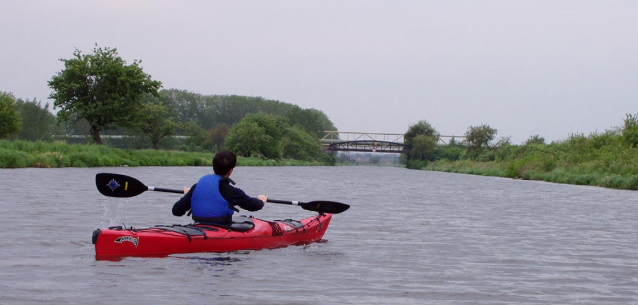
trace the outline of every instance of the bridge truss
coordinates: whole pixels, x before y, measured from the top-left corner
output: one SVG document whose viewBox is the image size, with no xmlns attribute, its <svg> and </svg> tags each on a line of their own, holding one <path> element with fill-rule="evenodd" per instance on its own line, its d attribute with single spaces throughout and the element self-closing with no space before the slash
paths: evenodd
<svg viewBox="0 0 638 305">
<path fill-rule="evenodd" d="M 343 151 L 366 152 L 393 153 L 402 153 L 406 154 L 410 152 L 411 147 L 401 143 L 391 142 L 385 141 L 363 140 L 359 140 L 357 141 L 351 141 L 337 142 L 329 144 L 327 150 L 332 151 Z"/>
<path fill-rule="evenodd" d="M 404 144 L 404 134 L 382 133 L 351 132 L 335 131 L 325 131 L 325 135 L 320 139 L 326 151 L 345 151 L 368 152 L 399 153 L 409 153 L 411 147 Z M 447 145 L 447 142 L 443 139 L 459 138 L 463 139 L 463 136 L 439 136 L 439 145 Z"/>
</svg>

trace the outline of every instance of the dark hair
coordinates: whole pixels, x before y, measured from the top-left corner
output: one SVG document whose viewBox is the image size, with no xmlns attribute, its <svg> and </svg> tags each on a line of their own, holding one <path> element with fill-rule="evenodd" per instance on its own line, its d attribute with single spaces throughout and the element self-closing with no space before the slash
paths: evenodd
<svg viewBox="0 0 638 305">
<path fill-rule="evenodd" d="M 213 170 L 216 175 L 224 176 L 225 175 L 236 166 L 237 161 L 237 157 L 233 152 L 226 150 L 221 151 L 217 152 L 213 159 Z"/>
</svg>

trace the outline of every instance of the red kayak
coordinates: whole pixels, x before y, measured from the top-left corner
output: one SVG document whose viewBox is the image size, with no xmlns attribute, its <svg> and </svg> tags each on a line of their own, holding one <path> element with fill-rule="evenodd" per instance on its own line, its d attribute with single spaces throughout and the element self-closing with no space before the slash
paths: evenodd
<svg viewBox="0 0 638 305">
<path fill-rule="evenodd" d="M 222 252 L 242 250 L 253 250 L 270 249 L 296 245 L 306 244 L 318 241 L 322 238 L 330 222 L 332 214 L 326 213 L 299 220 L 285 220 L 267 221 L 255 218 L 241 217 L 235 218 L 232 226 L 225 226 L 197 224 L 187 225 L 164 225 L 141 229 L 114 227 L 106 229 L 96 229 L 93 233 L 92 241 L 95 246 L 96 260 L 110 260 L 130 256 L 149 256 L 160 257 L 180 253 L 213 252 Z"/>
</svg>

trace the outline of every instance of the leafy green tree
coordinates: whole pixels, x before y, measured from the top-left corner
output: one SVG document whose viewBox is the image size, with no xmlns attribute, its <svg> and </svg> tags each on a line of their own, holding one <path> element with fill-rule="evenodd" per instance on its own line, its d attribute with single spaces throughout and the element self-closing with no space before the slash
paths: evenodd
<svg viewBox="0 0 638 305">
<path fill-rule="evenodd" d="M 524 142 L 524 145 L 532 145 L 536 144 L 545 145 L 545 139 L 539 135 L 533 135 Z"/>
<path fill-rule="evenodd" d="M 286 129 L 285 134 L 282 139 L 282 144 L 283 157 L 286 158 L 308 161 L 320 159 L 321 154 L 325 154 L 321 150 L 321 145 L 317 140 L 298 125 L 296 125 Z"/>
<path fill-rule="evenodd" d="M 40 140 L 43 141 L 51 141 L 53 132 L 55 128 L 55 117 L 49 110 L 49 104 L 47 103 L 43 106 L 40 101 L 36 101 L 35 98 L 31 101 L 27 100 L 17 99 L 16 104 L 19 111 L 22 123 L 22 128 L 17 134 L 17 138 L 21 140 L 36 141 Z"/>
<path fill-rule="evenodd" d="M 312 134 L 326 130 L 336 130 L 335 126 L 323 112 L 315 109 L 303 109 L 295 105 L 274 100 L 270 100 L 259 97 L 254 97 L 231 95 L 204 95 L 183 90 L 171 89 L 160 90 L 160 97 L 168 102 L 170 111 L 176 114 L 178 122 L 182 123 L 191 122 L 199 125 L 206 130 L 210 130 L 222 123 L 232 126 L 240 121 L 248 114 L 261 112 L 266 114 L 286 117 L 291 125 L 299 124 L 305 130 Z"/>
<path fill-rule="evenodd" d="M 187 122 L 183 123 L 178 123 L 178 133 L 186 136 L 185 144 L 188 146 L 186 150 L 193 151 L 199 151 L 203 150 L 206 144 L 207 138 L 207 131 L 196 123 L 192 122 Z"/>
<path fill-rule="evenodd" d="M 630 114 L 626 114 L 626 118 L 624 120 L 624 124 L 622 128 L 622 140 L 624 144 L 635 148 L 638 144 L 638 114 L 634 115 Z"/>
<path fill-rule="evenodd" d="M 60 59 L 66 67 L 51 78 L 48 84 L 53 91 L 49 97 L 54 100 L 54 108 L 60 108 L 58 115 L 58 122 L 74 119 L 85 119 L 90 125 L 90 132 L 96 144 L 103 144 L 99 133 L 103 130 L 113 129 L 118 126 L 129 127 L 135 123 L 131 116 L 137 113 L 141 103 L 141 99 L 145 93 L 157 95 L 162 82 L 152 80 L 150 75 L 143 72 L 141 61 L 135 60 L 130 66 L 119 56 L 116 48 L 101 48 L 96 46 L 91 54 L 84 54 L 76 49 L 71 59 Z"/>
<path fill-rule="evenodd" d="M 411 145 L 413 139 L 419 135 L 424 135 L 432 138 L 433 140 L 438 141 L 440 136 L 436 129 L 430 125 L 427 121 L 421 120 L 416 124 L 410 125 L 408 131 L 404 135 L 404 140 L 406 144 Z"/>
<path fill-rule="evenodd" d="M 6 138 L 6 137 L 19 131 L 22 124 L 20 116 L 17 107 L 16 101 L 14 96 L 10 93 L 4 92 L 0 92 L 0 139 Z"/>
<path fill-rule="evenodd" d="M 484 124 L 477 126 L 470 126 L 465 134 L 465 141 L 467 145 L 467 150 L 471 158 L 476 158 L 481 151 L 490 147 L 490 142 L 493 140 L 497 133 L 497 130 L 493 128 L 486 124 Z"/>
<path fill-rule="evenodd" d="M 434 160 L 434 153 L 436 146 L 436 141 L 430 136 L 425 135 L 421 134 L 413 138 L 411 142 L 412 144 L 412 148 L 410 152 L 410 160 Z"/>
<path fill-rule="evenodd" d="M 280 142 L 285 130 L 289 125 L 283 117 L 270 115 L 263 113 L 254 113 L 248 115 L 230 129 L 226 142 L 227 148 L 245 156 L 255 155 L 262 156 L 268 159 L 279 159 L 282 157 L 281 144 Z M 251 135 L 247 132 L 255 132 Z"/>
<path fill-rule="evenodd" d="M 417 123 L 410 126 L 408 130 L 404 135 L 404 140 L 405 144 L 412 147 L 412 151 L 406 157 L 406 163 L 409 168 L 413 168 L 411 165 L 412 161 L 433 160 L 435 150 L 437 145 L 435 144 L 439 141 L 440 135 L 426 120 L 422 120 Z"/>
<path fill-rule="evenodd" d="M 268 136 L 264 128 L 260 127 L 257 122 L 249 120 L 242 120 L 231 128 L 227 137 L 226 138 L 225 146 L 230 150 L 241 156 L 249 157 L 253 155 L 260 155 L 263 143 L 273 141 L 272 137 Z"/>
<path fill-rule="evenodd" d="M 326 127 L 332 126 L 331 122 L 327 124 L 325 114 L 315 109 L 303 109 L 297 106 L 295 106 L 286 112 L 285 116 L 290 124 L 291 125 L 297 125 L 299 126 L 311 135 L 317 138 L 319 138 L 326 129 Z M 334 128 L 330 130 L 335 130 L 333 125 Z"/>
<path fill-rule="evenodd" d="M 159 141 L 168 136 L 174 135 L 177 125 L 171 118 L 167 108 L 157 102 L 158 101 L 149 100 L 140 106 L 134 121 L 134 129 L 139 131 L 146 135 L 146 136 L 151 142 L 154 149 L 158 151 L 158 145 Z"/>
</svg>

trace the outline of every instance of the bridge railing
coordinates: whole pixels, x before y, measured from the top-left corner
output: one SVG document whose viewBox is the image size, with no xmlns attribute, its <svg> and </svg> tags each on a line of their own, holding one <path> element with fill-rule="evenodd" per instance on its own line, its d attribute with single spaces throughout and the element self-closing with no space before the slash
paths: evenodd
<svg viewBox="0 0 638 305">
<path fill-rule="evenodd" d="M 328 145 L 332 143 L 351 141 L 362 141 L 366 140 L 386 142 L 392 142 L 402 144 L 404 143 L 404 134 L 388 133 L 380 133 L 358 132 L 330 131 L 324 131 L 325 135 L 320 140 L 324 145 Z M 464 139 L 464 136 L 444 135 L 439 136 L 439 142 L 447 146 L 449 139 Z"/>
<path fill-rule="evenodd" d="M 338 142 L 349 141 L 361 141 L 366 140 L 387 142 L 404 143 L 404 134 L 380 133 L 356 132 L 332 131 L 325 131 L 325 135 L 320 140 L 322 143 L 327 144 Z"/>
</svg>

